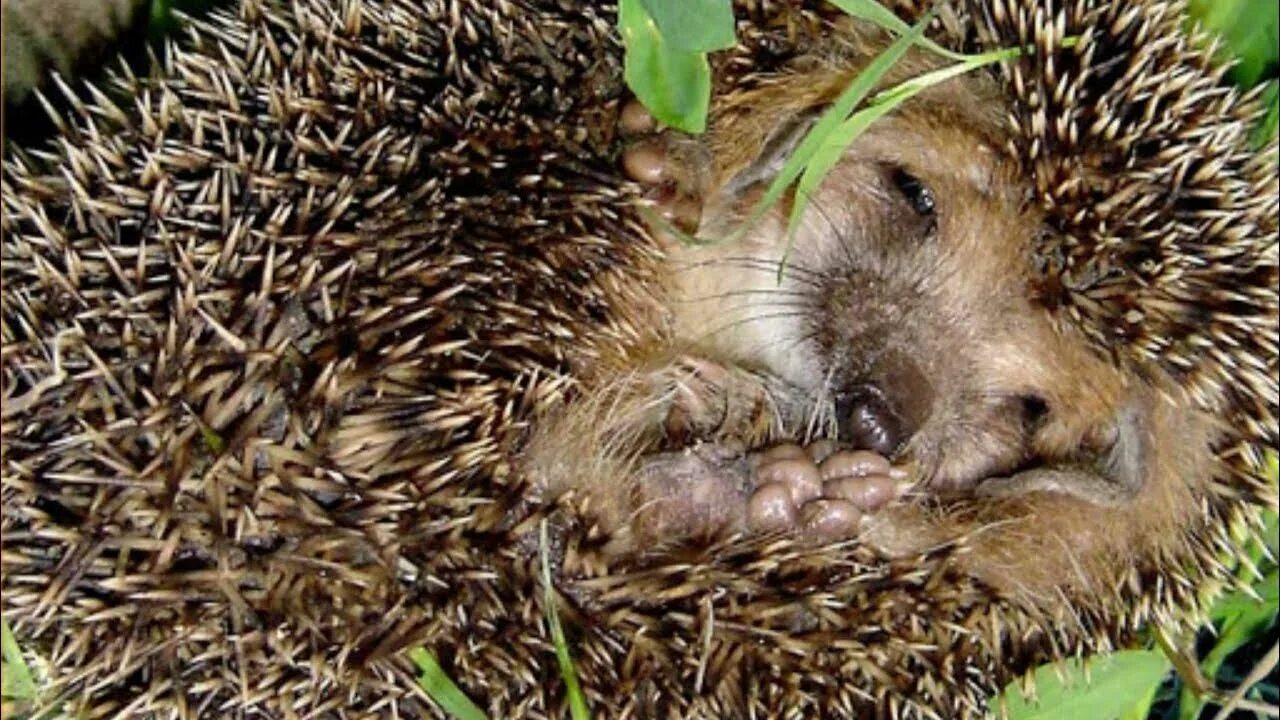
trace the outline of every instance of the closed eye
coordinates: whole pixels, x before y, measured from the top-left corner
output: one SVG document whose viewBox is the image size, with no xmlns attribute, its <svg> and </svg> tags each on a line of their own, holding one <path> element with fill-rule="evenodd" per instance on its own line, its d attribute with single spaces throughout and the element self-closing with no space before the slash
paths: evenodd
<svg viewBox="0 0 1280 720">
<path fill-rule="evenodd" d="M 1019 397 L 1024 427 L 1031 431 L 1038 429 L 1045 421 L 1049 413 L 1049 407 L 1047 401 L 1039 395 L 1030 394 Z"/>
</svg>

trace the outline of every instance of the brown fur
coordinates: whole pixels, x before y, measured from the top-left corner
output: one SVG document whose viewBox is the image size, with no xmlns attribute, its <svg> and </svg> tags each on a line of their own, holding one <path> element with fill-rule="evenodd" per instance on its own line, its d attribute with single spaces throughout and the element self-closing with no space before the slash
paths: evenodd
<svg viewBox="0 0 1280 720">
<path fill-rule="evenodd" d="M 699 234 L 712 242 L 671 247 L 668 336 L 615 373 L 605 372 L 577 409 L 541 425 L 526 460 L 544 494 L 581 493 L 623 553 L 647 546 L 656 538 L 645 510 L 680 495 L 645 472 L 636 488 L 638 458 L 663 446 L 672 409 L 708 408 L 700 438 L 756 446 L 768 440 L 802 439 L 829 429 L 832 394 L 844 382 L 905 372 L 929 386 L 920 425 L 901 455 L 919 471 L 918 492 L 865 522 L 862 537 L 892 557 L 905 557 L 968 536 L 971 544 L 962 567 L 998 590 L 1047 604 L 1119 583 L 1134 552 L 1159 556 L 1193 514 L 1193 490 L 1212 468 L 1213 424 L 1167 380 L 1119 366 L 1092 350 L 1083 335 L 1061 327 L 1032 299 L 1033 243 L 1043 225 L 1028 182 L 1006 155 L 1005 104 L 988 77 L 972 75 L 930 89 L 859 138 L 816 193 L 793 242 L 786 240 L 787 204 L 781 203 L 743 234 L 733 234 L 750 213 L 789 142 L 848 82 L 884 38 L 853 28 L 827 56 L 808 58 L 792 76 L 719 98 L 706 138 L 668 140 L 684 185 L 707 198 Z M 922 227 L 885 179 L 885 167 L 902 168 L 934 191 L 938 206 L 936 232 Z M 690 355 L 730 369 L 720 383 L 671 360 Z M 538 468 L 564 456 L 590 459 L 573 472 L 548 473 Z M 917 76 L 934 62 L 917 53 L 894 72 Z M 1043 417 L 1027 418 L 1028 402 L 1043 405 Z M 731 491 L 717 503 L 742 502 Z"/>
</svg>

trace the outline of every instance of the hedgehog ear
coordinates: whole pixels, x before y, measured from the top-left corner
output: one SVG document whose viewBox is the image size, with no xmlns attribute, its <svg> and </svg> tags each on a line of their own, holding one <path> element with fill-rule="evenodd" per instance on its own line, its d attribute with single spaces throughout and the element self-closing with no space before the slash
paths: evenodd
<svg viewBox="0 0 1280 720">
<path fill-rule="evenodd" d="M 1151 415 L 1148 399 L 1139 397 L 1131 400 L 1117 415 L 1108 447 L 1098 457 L 1098 470 L 1112 485 L 1117 495 L 1127 499 L 1138 493 L 1145 483 L 1150 466 L 1152 453 L 1150 433 Z"/>
<path fill-rule="evenodd" d="M 814 108 L 807 112 L 792 114 L 771 131 L 763 145 L 760 153 L 744 168 L 734 174 L 724 186 L 724 190 L 731 195 L 736 195 L 756 184 L 771 181 L 779 172 L 801 142 L 820 117 L 822 108 Z"/>
<path fill-rule="evenodd" d="M 1076 471 L 1070 471 L 1055 483 L 1055 489 L 1072 494 L 1098 505 L 1116 507 L 1126 504 L 1142 491 L 1149 478 L 1153 460 L 1151 399 L 1141 394 L 1134 394 L 1117 412 L 1110 425 L 1085 456 L 1083 466 Z"/>
<path fill-rule="evenodd" d="M 1153 459 L 1151 402 L 1150 398 L 1134 397 L 1116 415 L 1113 422 L 1085 453 L 1069 461 L 1026 470 L 1007 478 L 992 478 L 981 483 L 976 491 L 979 496 L 995 497 L 1024 495 L 1030 492 L 1046 492 L 1070 495 L 1099 506 L 1108 507 L 1124 507 L 1141 491 L 1148 480 Z"/>
</svg>

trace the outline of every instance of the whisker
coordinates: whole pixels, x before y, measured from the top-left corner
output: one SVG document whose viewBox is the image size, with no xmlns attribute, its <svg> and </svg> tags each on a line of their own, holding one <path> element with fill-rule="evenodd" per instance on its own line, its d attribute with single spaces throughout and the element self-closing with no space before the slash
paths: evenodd
<svg viewBox="0 0 1280 720">
<path fill-rule="evenodd" d="M 795 297 L 774 299 L 764 304 L 755 302 L 749 297 L 725 302 L 716 308 L 717 320 L 728 320 L 736 316 L 736 322 L 746 323 L 758 319 L 770 319 L 778 316 L 769 311 L 780 310 L 790 311 L 783 317 L 812 316 L 815 310 L 811 301 L 805 298 Z M 713 326 L 712 333 L 721 332 L 725 326 Z"/>
<path fill-rule="evenodd" d="M 720 315 L 727 315 L 731 313 L 740 313 L 745 311 L 754 312 L 767 312 L 775 308 L 796 309 L 802 309 L 813 313 L 813 306 L 811 302 L 802 298 L 779 298 L 764 304 L 754 302 L 749 298 L 739 298 L 733 302 L 726 302 L 717 308 Z"/>
<path fill-rule="evenodd" d="M 758 270 L 776 275 L 778 267 L 778 262 L 750 256 L 728 256 L 730 257 L 713 258 L 695 262 L 677 264 L 673 267 L 678 271 L 693 269 L 699 269 L 720 264 Z M 784 276 L 788 279 L 815 285 L 825 277 L 823 273 L 794 262 L 788 261 L 784 271 Z"/>
<path fill-rule="evenodd" d="M 790 298 L 802 297 L 809 297 L 810 293 L 800 290 L 782 288 L 772 289 L 765 289 L 754 289 L 729 291 L 698 296 L 672 301 L 676 303 L 689 303 L 734 297 L 762 295 L 767 296 L 772 295 Z"/>
<path fill-rule="evenodd" d="M 768 268 L 772 271 L 776 272 L 778 261 L 773 259 L 766 258 L 751 254 L 744 254 L 740 255 L 728 255 L 708 258 L 704 260 L 690 261 L 687 265 L 696 266 L 706 264 L 713 264 L 720 261 L 729 260 L 749 262 L 753 262 Z M 816 269 L 803 265 L 798 265 L 797 268 L 801 271 L 817 275 L 821 274 Z"/>
<path fill-rule="evenodd" d="M 723 325 L 717 328 L 713 328 L 702 335 L 698 340 L 703 340 L 720 333 L 725 332 L 749 323 L 765 321 L 775 319 L 783 319 L 799 317 L 807 317 L 808 314 L 803 312 L 781 312 L 779 313 L 771 313 L 743 318 Z"/>
<path fill-rule="evenodd" d="M 770 339 L 752 349 L 755 353 L 770 349 L 774 346 L 779 344 L 786 343 L 786 350 L 797 348 L 803 343 L 816 337 L 817 333 L 813 331 L 802 333 L 799 337 L 789 338 L 782 338 Z"/>
<path fill-rule="evenodd" d="M 819 217 L 826 222 L 836 240 L 836 244 L 843 252 L 849 267 L 858 267 L 850 241 L 850 235 L 838 224 L 833 219 L 822 204 L 815 201 L 812 193 L 805 193 L 805 197 L 808 202 L 808 207 L 815 209 Z"/>
</svg>

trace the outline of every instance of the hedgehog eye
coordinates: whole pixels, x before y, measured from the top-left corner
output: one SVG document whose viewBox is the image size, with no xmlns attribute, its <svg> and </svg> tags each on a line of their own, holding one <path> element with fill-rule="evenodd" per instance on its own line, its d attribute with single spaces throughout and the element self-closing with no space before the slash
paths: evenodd
<svg viewBox="0 0 1280 720">
<path fill-rule="evenodd" d="M 900 168 L 895 168 L 892 173 L 892 181 L 917 214 L 923 217 L 930 217 L 934 215 L 936 205 L 934 196 L 931 190 L 918 179 Z"/>
</svg>

